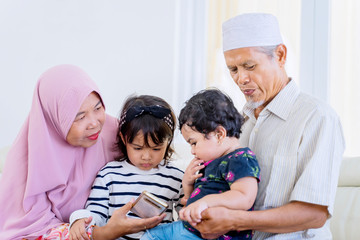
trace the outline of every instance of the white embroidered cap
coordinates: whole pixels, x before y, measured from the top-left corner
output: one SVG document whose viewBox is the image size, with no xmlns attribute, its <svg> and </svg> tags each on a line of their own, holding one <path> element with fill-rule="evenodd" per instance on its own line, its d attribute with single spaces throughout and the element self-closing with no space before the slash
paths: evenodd
<svg viewBox="0 0 360 240">
<path fill-rule="evenodd" d="M 275 16 L 265 13 L 247 13 L 232 18 L 223 23 L 222 27 L 223 35 L 223 52 L 234 49 L 247 47 L 268 46 L 277 45 L 283 43 L 278 22 Z"/>
</svg>

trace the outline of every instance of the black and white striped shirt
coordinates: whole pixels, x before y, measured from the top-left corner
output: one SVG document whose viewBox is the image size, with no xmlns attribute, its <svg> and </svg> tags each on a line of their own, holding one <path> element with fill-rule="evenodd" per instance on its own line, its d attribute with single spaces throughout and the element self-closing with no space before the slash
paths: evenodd
<svg viewBox="0 0 360 240">
<path fill-rule="evenodd" d="M 70 225 L 76 220 L 84 217 L 93 216 L 93 223 L 99 226 L 104 226 L 110 218 L 115 210 L 123 206 L 133 198 L 137 198 L 144 190 L 148 191 L 169 204 L 163 223 L 173 222 L 173 210 L 175 207 L 177 211 L 181 208 L 180 199 L 183 195 L 181 183 L 184 172 L 170 164 L 163 166 L 163 161 L 157 167 L 147 171 L 141 170 L 125 161 L 120 162 L 116 161 L 110 162 L 101 169 L 96 177 L 86 204 L 86 210 L 75 211 L 72 215 Z M 142 236 L 143 232 L 127 235 L 118 239 L 138 239 Z M 130 211 L 128 214 L 129 217 L 139 218 Z"/>
</svg>

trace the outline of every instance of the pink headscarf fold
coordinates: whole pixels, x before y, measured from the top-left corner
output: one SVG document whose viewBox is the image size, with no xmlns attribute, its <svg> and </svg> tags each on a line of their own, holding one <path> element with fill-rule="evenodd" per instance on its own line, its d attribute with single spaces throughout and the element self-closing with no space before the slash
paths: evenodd
<svg viewBox="0 0 360 240">
<path fill-rule="evenodd" d="M 100 95 L 95 83 L 80 68 L 70 65 L 60 65 L 50 69 L 41 76 L 35 88 L 31 110 L 25 122 L 7 156 L 0 184 L 0 239 L 19 239 L 24 238 L 33 239 L 44 234 L 50 229 L 64 222 L 68 222 L 70 214 L 75 210 L 83 208 L 97 172 L 107 162 L 113 160 L 116 153 L 112 150 L 116 139 L 117 119 L 107 115 L 105 123 L 96 144 L 88 148 L 76 147 L 72 146 L 66 142 L 66 136 L 85 98 L 94 91 Z"/>
</svg>

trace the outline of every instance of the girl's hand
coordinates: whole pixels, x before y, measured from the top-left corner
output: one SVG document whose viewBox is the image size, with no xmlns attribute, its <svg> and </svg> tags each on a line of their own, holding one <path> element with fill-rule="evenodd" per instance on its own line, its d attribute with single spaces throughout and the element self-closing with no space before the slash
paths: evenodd
<svg viewBox="0 0 360 240">
<path fill-rule="evenodd" d="M 85 239 L 86 240 L 90 240 L 90 239 L 86 232 L 86 227 L 91 223 L 92 219 L 91 215 L 90 217 L 86 218 L 79 219 L 73 223 L 70 229 L 69 235 L 69 239 L 72 240 L 81 240 Z"/>
<path fill-rule="evenodd" d="M 183 186 L 189 186 L 193 187 L 193 185 L 196 179 L 202 176 L 202 174 L 197 172 L 205 167 L 203 164 L 205 162 L 202 160 L 200 160 L 196 158 L 194 158 L 189 164 L 185 171 L 182 182 Z"/>
<path fill-rule="evenodd" d="M 192 225 L 194 226 L 198 223 L 201 222 L 202 216 L 201 218 L 201 213 L 206 209 L 209 207 L 206 201 L 204 201 L 201 199 L 192 203 L 188 206 L 181 209 L 179 213 L 179 217 L 183 220 L 188 222 Z"/>
<path fill-rule="evenodd" d="M 166 215 L 165 213 L 159 216 L 155 216 L 150 218 L 140 219 L 130 218 L 125 215 L 130 211 L 133 203 L 133 200 L 122 207 L 116 210 L 105 226 L 101 227 L 95 227 L 93 231 L 93 239 L 115 239 L 128 234 L 134 233 L 155 227 L 163 220 Z"/>
</svg>

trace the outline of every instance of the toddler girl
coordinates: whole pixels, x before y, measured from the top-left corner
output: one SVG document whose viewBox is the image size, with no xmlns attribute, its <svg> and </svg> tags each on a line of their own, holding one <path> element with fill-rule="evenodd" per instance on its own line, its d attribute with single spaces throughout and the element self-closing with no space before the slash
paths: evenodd
<svg viewBox="0 0 360 240">
<path fill-rule="evenodd" d="M 90 194 L 86 204 L 86 209 L 76 211 L 71 215 L 70 222 L 70 239 L 87 239 L 92 226 L 100 227 L 106 225 L 111 216 L 116 214 L 116 210 L 138 196 L 145 190 L 168 203 L 169 207 L 165 212 L 163 222 L 167 223 L 172 222 L 173 218 L 172 213 L 174 207 L 178 209 L 182 207 L 179 200 L 182 196 L 181 184 L 182 182 L 183 172 L 170 164 L 170 158 L 173 152 L 171 145 L 173 139 L 175 124 L 175 117 L 169 105 L 163 99 L 153 96 L 144 95 L 140 96 L 133 96 L 127 99 L 122 110 L 119 122 L 117 141 L 117 147 L 121 154 L 115 161 L 110 162 L 101 169 L 97 175 Z M 120 239 L 139 239 L 143 233 L 142 231 L 136 233 L 127 235 Z M 130 211 L 127 218 L 137 218 L 137 216 Z M 90 227 L 85 234 L 85 227 Z M 145 230 L 148 226 L 144 226 L 141 230 Z M 127 232 L 136 232 L 131 230 Z"/>
<path fill-rule="evenodd" d="M 188 203 L 180 212 L 179 216 L 183 221 L 162 225 L 149 230 L 141 239 L 202 239 L 200 233 L 193 227 L 201 221 L 201 212 L 207 208 L 221 206 L 233 209 L 251 210 L 253 206 L 257 193 L 259 177 L 259 166 L 254 154 L 249 148 L 240 146 L 239 140 L 243 118 L 235 108 L 230 98 L 217 89 L 210 89 L 201 91 L 188 100 L 185 107 L 181 110 L 179 118 L 180 129 L 184 138 L 191 146 L 191 152 L 195 157 L 190 163 L 186 170 L 182 181 L 184 192 L 184 199 Z M 249 230 L 241 232 L 234 231 L 221 236 L 217 239 L 251 239 L 253 233 Z"/>
</svg>

